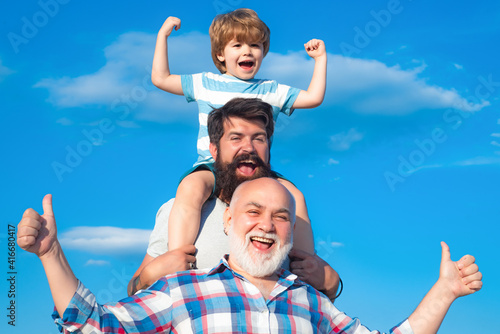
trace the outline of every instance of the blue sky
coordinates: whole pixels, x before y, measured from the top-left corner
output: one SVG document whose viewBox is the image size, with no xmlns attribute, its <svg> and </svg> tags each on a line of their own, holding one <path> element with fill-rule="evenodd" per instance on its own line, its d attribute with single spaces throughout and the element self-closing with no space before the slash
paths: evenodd
<svg viewBox="0 0 500 334">
<path fill-rule="evenodd" d="M 301 46 L 311 38 L 323 38 L 329 54 L 328 85 L 324 104 L 314 110 L 298 110 L 291 118 L 279 117 L 272 152 L 272 167 L 289 177 L 305 194 L 313 224 L 317 252 L 339 271 L 346 285 L 337 307 L 374 329 L 386 330 L 408 316 L 438 276 L 441 239 L 449 243 L 455 261 L 468 252 L 475 255 L 484 277 L 484 290 L 454 303 L 439 333 L 489 333 L 499 329 L 500 296 L 498 258 L 500 171 L 500 71 L 497 63 L 500 38 L 500 2 L 482 1 L 473 5 L 464 1 L 401 1 L 317 2 L 289 1 L 284 5 L 266 1 L 224 0 L 191 2 L 29 1 L 4 5 L 1 15 L 0 63 L 2 176 L 2 246 L 7 242 L 8 224 L 17 224 L 25 208 L 41 209 L 42 195 L 52 192 L 60 239 L 77 276 L 104 302 L 125 297 L 127 282 L 142 260 L 157 208 L 174 195 L 179 176 L 196 160 L 197 106 L 152 87 L 149 76 L 157 30 L 170 14 L 182 19 L 182 28 L 169 39 L 172 72 L 181 74 L 216 70 L 210 59 L 208 28 L 216 13 L 245 6 L 255 10 L 271 29 L 271 48 L 258 75 L 306 89 L 314 66 Z M 16 327 L 7 326 L 6 315 L 2 315 L 2 332 L 25 333 L 35 326 L 38 333 L 56 333 L 49 316 L 53 306 L 43 270 L 35 256 L 18 249 L 16 260 Z M 8 304 L 6 278 L 1 279 L 3 314 Z M 7 254 L 1 271 L 7 276 Z"/>
</svg>

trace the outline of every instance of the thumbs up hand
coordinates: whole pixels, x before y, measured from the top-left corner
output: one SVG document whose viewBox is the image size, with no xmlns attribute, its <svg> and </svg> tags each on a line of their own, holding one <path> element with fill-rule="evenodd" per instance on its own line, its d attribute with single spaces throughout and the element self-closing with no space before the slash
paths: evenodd
<svg viewBox="0 0 500 334">
<path fill-rule="evenodd" d="M 52 206 L 52 195 L 48 194 L 43 199 L 43 215 L 30 208 L 25 211 L 21 220 L 18 225 L 17 242 L 22 249 L 35 254 L 40 258 L 51 251 L 55 247 L 58 245 L 57 236 L 57 229 Z"/>
<path fill-rule="evenodd" d="M 451 260 L 450 250 L 447 244 L 441 241 L 442 252 L 442 256 L 440 270 L 440 276 L 439 280 L 443 281 L 451 290 L 455 298 L 456 298 L 468 295 L 480 290 L 482 286 L 482 275 L 476 263 L 475 265 L 475 258 L 470 255 L 463 256 L 460 260 L 455 262 Z"/>
</svg>

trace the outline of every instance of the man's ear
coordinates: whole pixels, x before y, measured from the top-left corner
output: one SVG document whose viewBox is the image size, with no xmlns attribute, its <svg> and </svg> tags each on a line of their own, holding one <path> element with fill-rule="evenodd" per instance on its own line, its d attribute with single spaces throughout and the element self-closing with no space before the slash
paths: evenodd
<svg viewBox="0 0 500 334">
<path fill-rule="evenodd" d="M 231 226 L 231 222 L 232 216 L 231 217 L 230 207 L 228 206 L 225 210 L 223 216 L 223 224 L 224 232 L 227 236 L 230 226 Z"/>
<path fill-rule="evenodd" d="M 211 142 L 209 144 L 209 150 L 214 160 L 216 160 L 218 150 L 216 145 Z"/>
<path fill-rule="evenodd" d="M 225 60 L 225 59 L 224 55 L 220 54 L 217 54 L 217 58 L 220 62 L 224 62 Z"/>
</svg>

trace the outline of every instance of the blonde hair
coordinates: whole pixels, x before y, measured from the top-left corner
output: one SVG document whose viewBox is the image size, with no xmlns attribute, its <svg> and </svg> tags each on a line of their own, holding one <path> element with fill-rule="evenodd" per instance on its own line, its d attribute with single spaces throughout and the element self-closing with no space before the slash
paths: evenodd
<svg viewBox="0 0 500 334">
<path fill-rule="evenodd" d="M 209 33 L 211 41 L 211 52 L 214 63 L 221 73 L 226 73 L 227 69 L 225 63 L 220 61 L 216 56 L 222 54 L 225 47 L 233 38 L 240 42 L 249 43 L 254 43 L 256 42 L 263 43 L 264 56 L 268 53 L 270 42 L 270 31 L 266 24 L 259 18 L 256 12 L 250 9 L 241 8 L 225 14 L 220 14 L 215 17 L 209 29 Z"/>
</svg>

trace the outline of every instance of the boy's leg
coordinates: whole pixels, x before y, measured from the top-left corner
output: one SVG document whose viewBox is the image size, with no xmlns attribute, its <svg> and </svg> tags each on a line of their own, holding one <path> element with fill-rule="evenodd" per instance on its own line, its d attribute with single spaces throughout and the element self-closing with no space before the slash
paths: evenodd
<svg viewBox="0 0 500 334">
<path fill-rule="evenodd" d="M 307 252 L 311 254 L 315 254 L 313 233 L 310 222 L 304 197 L 301 191 L 296 188 L 291 182 L 281 178 L 278 178 L 278 181 L 282 184 L 291 192 L 295 199 L 296 205 L 296 221 L 294 231 L 294 237 L 293 248 Z"/>
<path fill-rule="evenodd" d="M 215 180 L 211 171 L 207 170 L 199 170 L 187 175 L 181 182 L 178 187 L 174 203 L 169 217 L 168 228 L 168 249 L 173 250 L 185 245 L 194 244 L 199 231 L 201 220 L 201 209 L 203 204 L 211 195 Z"/>
</svg>

